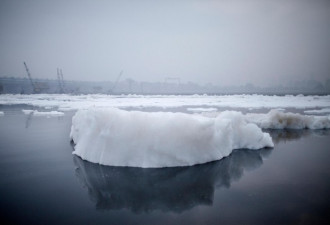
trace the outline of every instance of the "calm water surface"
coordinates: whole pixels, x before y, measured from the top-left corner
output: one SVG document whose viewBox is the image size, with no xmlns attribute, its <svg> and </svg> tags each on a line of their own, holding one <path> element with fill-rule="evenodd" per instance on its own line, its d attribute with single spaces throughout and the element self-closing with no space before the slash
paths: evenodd
<svg viewBox="0 0 330 225">
<path fill-rule="evenodd" d="M 6 113 L 0 118 L 0 215 L 5 224 L 215 224 L 329 224 L 330 206 L 330 133 L 326 131 L 270 131 L 275 143 L 275 148 L 258 150 L 236 150 L 228 157 L 219 161 L 191 167 L 156 169 L 126 168 L 102 166 L 84 161 L 72 154 L 73 149 L 69 136 L 73 112 L 66 112 L 64 117 L 39 117 L 23 114 L 21 110 L 29 108 L 28 106 L 1 106 L 0 110 Z"/>
</svg>

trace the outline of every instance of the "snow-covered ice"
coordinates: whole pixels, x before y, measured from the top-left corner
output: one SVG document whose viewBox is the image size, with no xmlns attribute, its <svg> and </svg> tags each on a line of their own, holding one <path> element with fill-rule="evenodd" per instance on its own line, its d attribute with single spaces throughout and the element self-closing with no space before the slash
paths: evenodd
<svg viewBox="0 0 330 225">
<path fill-rule="evenodd" d="M 250 149 L 258 149 L 266 147 L 273 147 L 273 143 L 269 134 L 263 132 L 254 124 L 245 122 L 243 115 L 239 112 L 225 112 L 215 118 L 209 118 L 199 115 L 193 115 L 181 113 L 159 112 L 148 112 L 126 111 L 112 108 L 102 109 L 91 108 L 87 110 L 79 110 L 72 119 L 71 137 L 75 144 L 75 150 L 73 153 L 88 161 L 105 165 L 120 166 L 127 166 L 149 168 L 183 166 L 187 166 L 204 163 L 220 159 L 229 155 L 233 149 L 247 148 Z"/>
</svg>

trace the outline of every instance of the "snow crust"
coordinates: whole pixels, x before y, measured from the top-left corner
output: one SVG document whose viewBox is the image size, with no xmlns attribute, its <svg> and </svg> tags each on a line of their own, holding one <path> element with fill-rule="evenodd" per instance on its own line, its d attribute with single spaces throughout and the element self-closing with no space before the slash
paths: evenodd
<svg viewBox="0 0 330 225">
<path fill-rule="evenodd" d="M 241 112 L 225 112 L 214 118 L 209 118 L 199 115 L 193 115 L 181 113 L 159 112 L 146 112 L 128 111 L 112 108 L 105 109 L 95 108 L 91 108 L 87 110 L 80 110 L 73 116 L 70 137 L 76 145 L 73 153 L 88 161 L 105 165 L 151 168 L 164 167 L 187 166 L 204 163 L 220 159 L 227 156 L 235 149 L 247 148 L 250 149 L 258 149 L 266 147 L 273 147 L 273 143 L 271 137 L 254 124 L 246 122 Z"/>
</svg>

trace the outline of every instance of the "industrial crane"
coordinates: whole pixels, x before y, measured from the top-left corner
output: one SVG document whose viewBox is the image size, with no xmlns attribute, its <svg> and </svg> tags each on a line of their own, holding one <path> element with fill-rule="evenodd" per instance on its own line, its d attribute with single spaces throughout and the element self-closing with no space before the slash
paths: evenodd
<svg viewBox="0 0 330 225">
<path fill-rule="evenodd" d="M 41 93 L 41 92 L 49 89 L 48 85 L 46 83 L 42 82 L 34 82 L 27 66 L 25 62 L 24 61 L 24 65 L 29 79 L 32 87 L 33 89 L 33 93 Z"/>
<path fill-rule="evenodd" d="M 27 66 L 25 62 L 24 61 L 24 65 L 29 79 L 34 92 L 35 92 L 36 88 L 36 87 L 32 79 L 31 75 Z"/>
<path fill-rule="evenodd" d="M 57 68 L 57 76 L 58 80 L 59 88 L 60 93 L 64 93 L 65 89 L 64 85 L 64 81 L 63 76 L 62 69 Z"/>
</svg>

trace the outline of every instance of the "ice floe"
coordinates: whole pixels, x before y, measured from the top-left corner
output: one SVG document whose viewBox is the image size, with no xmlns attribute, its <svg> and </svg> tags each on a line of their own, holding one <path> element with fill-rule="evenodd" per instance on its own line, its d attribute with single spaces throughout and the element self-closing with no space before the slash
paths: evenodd
<svg viewBox="0 0 330 225">
<path fill-rule="evenodd" d="M 126 111 L 113 108 L 103 109 L 91 108 L 87 110 L 79 110 L 73 117 L 70 137 L 75 144 L 75 149 L 73 153 L 88 161 L 105 165 L 151 168 L 164 167 L 187 166 L 204 163 L 220 159 L 227 156 L 235 149 L 247 148 L 250 149 L 258 149 L 266 147 L 273 147 L 273 143 L 269 134 L 263 132 L 255 124 L 246 122 L 241 112 L 225 112 L 215 118 L 209 118 L 199 115 L 194 115 L 181 113 L 159 112 L 148 112 Z"/>
<path fill-rule="evenodd" d="M 247 114 L 246 117 L 247 122 L 254 123 L 261 128 L 266 129 L 330 129 L 330 120 L 329 116 L 313 116 L 298 114 L 299 113 L 284 112 L 276 110 L 272 110 L 266 114 Z"/>
<path fill-rule="evenodd" d="M 319 116 L 303 115 L 298 113 L 284 112 L 281 110 L 273 109 L 266 113 L 248 113 L 243 116 L 245 121 L 248 123 L 252 123 L 263 129 L 330 129 L 330 116 Z M 223 115 L 226 111 L 224 112 L 203 112 L 200 114 L 207 117 L 214 118 Z"/>
</svg>

